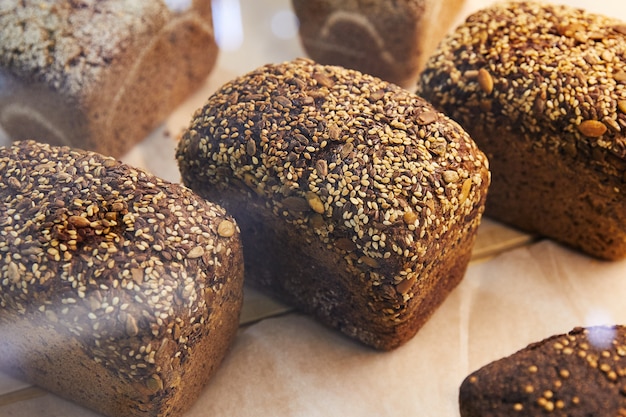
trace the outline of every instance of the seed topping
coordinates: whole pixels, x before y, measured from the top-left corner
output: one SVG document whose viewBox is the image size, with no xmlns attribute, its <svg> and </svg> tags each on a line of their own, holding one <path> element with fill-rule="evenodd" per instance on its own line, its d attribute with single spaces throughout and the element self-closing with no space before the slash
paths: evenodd
<svg viewBox="0 0 626 417">
<path fill-rule="evenodd" d="M 81 340 L 93 360 L 116 372 L 123 378 L 143 376 L 149 390 L 156 392 L 163 389 L 165 377 L 155 365 L 150 342 L 168 340 L 173 345 L 172 360 L 185 360 L 201 331 L 193 328 L 192 323 L 205 323 L 212 317 L 206 303 L 224 288 L 224 278 L 217 275 L 217 266 L 226 259 L 226 251 L 205 254 L 203 248 L 216 248 L 223 239 L 235 235 L 236 224 L 229 220 L 218 221 L 226 216 L 225 211 L 190 192 L 187 188 L 166 182 L 148 173 L 94 153 L 24 141 L 0 149 L 0 177 L 8 180 L 0 181 L 0 254 L 0 326 L 8 317 L 2 312 L 9 310 L 35 323 Z"/>
<path fill-rule="evenodd" d="M 608 130 L 605 124 L 599 121 L 595 120 L 585 120 L 578 126 L 578 130 L 584 135 L 588 137 L 596 138 L 602 136 Z"/>
<path fill-rule="evenodd" d="M 380 79 L 343 68 L 316 64 L 309 60 L 301 59 L 280 64 L 270 64 L 235 79 L 218 90 L 195 116 L 188 131 L 184 133 L 177 150 L 177 159 L 185 184 L 204 196 L 224 204 L 237 219 L 256 226 L 268 223 L 268 213 L 301 236 L 303 247 L 325 248 L 343 269 L 342 274 L 367 283 L 373 297 L 383 298 L 389 307 L 383 313 L 392 321 L 400 320 L 399 313 L 414 297 L 420 286 L 416 283 L 424 267 L 423 258 L 439 256 L 441 242 L 452 237 L 454 226 L 459 220 L 474 219 L 470 228 L 476 227 L 481 212 L 480 207 L 489 178 L 486 159 L 464 130 L 418 96 Z M 236 93 L 242 98 L 255 94 L 255 102 L 229 100 Z M 252 159 L 249 155 L 250 141 L 254 141 L 256 153 Z M 277 106 L 278 96 L 285 104 L 292 103 L 289 108 Z"/>
<path fill-rule="evenodd" d="M 477 78 L 478 82 L 481 88 L 486 95 L 491 94 L 493 90 L 494 85 L 492 77 L 490 73 L 486 69 L 482 68 L 478 71 Z"/>
<path fill-rule="evenodd" d="M 607 151 L 622 159 L 626 157 L 626 147 L 623 133 L 626 126 L 626 41 L 622 32 L 625 24 L 616 19 L 591 13 L 578 8 L 534 2 L 503 2 L 483 9 L 473 14 L 451 34 L 427 63 L 419 83 L 418 92 L 472 132 L 472 126 L 485 126 L 488 132 L 502 125 L 504 120 L 512 120 L 511 128 L 537 149 L 560 153 L 578 158 L 587 158 Z M 501 80 L 494 89 L 494 80 Z"/>
</svg>

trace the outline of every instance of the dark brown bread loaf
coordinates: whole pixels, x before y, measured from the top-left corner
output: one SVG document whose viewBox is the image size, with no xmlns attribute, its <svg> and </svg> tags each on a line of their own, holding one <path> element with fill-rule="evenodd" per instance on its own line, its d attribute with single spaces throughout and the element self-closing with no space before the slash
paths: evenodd
<svg viewBox="0 0 626 417">
<path fill-rule="evenodd" d="M 393 349 L 412 337 L 465 274 L 489 183 L 488 163 L 467 134 L 458 126 L 419 97 L 395 85 L 342 67 L 318 65 L 307 59 L 261 67 L 221 87 L 195 115 L 178 148 L 177 156 L 184 183 L 200 194 L 225 206 L 241 224 L 247 279 L 350 336 L 379 349 Z"/>
<path fill-rule="evenodd" d="M 563 417 L 610 416 L 618 417 L 626 415 L 625 377 L 626 373 L 626 330 L 623 326 L 577 328 L 566 334 L 554 336 L 529 346 L 510 356 L 491 363 L 469 375 L 463 382 L 460 389 L 460 409 L 462 417 L 559 416 Z"/>
<path fill-rule="evenodd" d="M 202 84 L 213 67 L 217 56 L 217 48 L 213 35 L 209 1 L 198 1 L 186 7 L 179 6 L 187 2 L 155 0 L 61 0 L 5 0 L 0 3 L 0 124 L 12 139 L 33 139 L 91 150 L 117 157 L 121 156 L 163 121 L 167 115 L 191 93 Z"/>
<path fill-rule="evenodd" d="M 486 211 L 486 215 L 528 231 L 547 236 L 600 258 L 615 259 L 626 256 L 626 26 L 623 22 L 569 7 L 529 2 L 500 3 L 475 13 L 441 44 L 426 66 L 418 92 L 464 127 L 489 158 L 493 179 Z"/>
<path fill-rule="evenodd" d="M 220 207 L 207 202 L 180 185 L 168 183 L 147 173 L 95 153 L 71 150 L 27 141 L 0 150 L 0 330 L 0 368 L 20 378 L 109 416 L 178 416 L 192 404 L 221 361 L 237 330 L 242 297 L 243 263 L 237 224 Z"/>
<path fill-rule="evenodd" d="M 405 87 L 413 87 L 420 71 L 438 43 L 447 32 L 465 0 L 412 0 L 390 1 L 350 0 L 291 0 L 300 24 L 299 29 L 300 38 L 304 49 L 311 58 L 320 63 L 344 66 L 377 76 Z"/>
</svg>

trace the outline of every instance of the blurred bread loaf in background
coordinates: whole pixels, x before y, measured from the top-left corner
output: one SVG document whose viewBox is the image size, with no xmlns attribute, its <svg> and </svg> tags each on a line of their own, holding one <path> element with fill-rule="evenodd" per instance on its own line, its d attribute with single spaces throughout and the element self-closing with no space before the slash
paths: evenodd
<svg viewBox="0 0 626 417">
<path fill-rule="evenodd" d="M 218 52 L 212 28 L 210 1 L 118 0 L 23 0 L 0 1 L 0 125 L 12 140 L 32 139 L 82 148 L 117 157 L 124 154 L 162 122 L 191 92 L 200 87 L 213 68 Z"/>
<path fill-rule="evenodd" d="M 427 58 L 450 28 L 465 0 L 411 0 L 389 1 L 353 0 L 291 0 L 300 24 L 299 32 L 302 45 L 308 56 L 319 63 L 343 66 L 376 76 L 404 87 L 412 87 Z"/>
</svg>

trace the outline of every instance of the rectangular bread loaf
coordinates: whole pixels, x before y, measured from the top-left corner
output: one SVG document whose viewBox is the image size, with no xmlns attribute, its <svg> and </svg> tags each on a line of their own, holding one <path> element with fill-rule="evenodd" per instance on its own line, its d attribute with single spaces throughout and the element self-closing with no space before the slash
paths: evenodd
<svg viewBox="0 0 626 417">
<path fill-rule="evenodd" d="M 241 225 L 247 280 L 352 337 L 380 349 L 392 349 L 409 340 L 464 276 L 490 182 L 487 160 L 463 129 L 417 96 L 393 84 L 359 72 L 300 60 L 262 67 L 228 83 L 210 97 L 206 105 L 197 112 L 179 144 L 177 155 L 184 183 L 202 195 L 225 206 Z"/>
<path fill-rule="evenodd" d="M 204 81 L 214 65 L 217 54 L 208 2 L 177 2 L 158 0 L 87 0 L 73 1 L 5 0 L 0 3 L 0 124 L 12 140 L 33 139 L 91 150 L 117 157 L 121 156 L 163 121 L 167 115 Z M 167 5 L 171 4 L 188 3 L 186 7 Z"/>
<path fill-rule="evenodd" d="M 17 377 L 111 417 L 150 416 L 177 416 L 190 407 L 223 358 L 236 333 L 242 300 L 243 263 L 237 223 L 220 207 L 206 201 L 182 186 L 166 182 L 143 171 L 91 152 L 78 151 L 26 141 L 0 150 L 0 368 Z"/>
<path fill-rule="evenodd" d="M 534 2 L 503 2 L 477 11 L 444 40 L 428 62 L 420 81 L 418 93 L 461 124 L 489 157 L 493 178 L 486 210 L 488 216 L 532 233 L 551 238 L 593 256 L 606 260 L 626 257 L 626 24 L 616 19 L 591 13 L 579 8 Z"/>
</svg>

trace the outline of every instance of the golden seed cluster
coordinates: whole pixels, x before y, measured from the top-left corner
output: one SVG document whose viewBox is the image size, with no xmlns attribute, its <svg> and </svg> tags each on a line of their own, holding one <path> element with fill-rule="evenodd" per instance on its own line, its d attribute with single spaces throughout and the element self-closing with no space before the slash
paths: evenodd
<svg viewBox="0 0 626 417">
<path fill-rule="evenodd" d="M 589 13 L 581 9 L 525 1 L 521 2 L 504 2 L 477 12 L 451 34 L 430 59 L 417 91 L 471 131 L 489 131 L 505 121 L 535 147 L 575 157 L 579 154 L 589 155 L 613 175 L 624 175 L 609 164 L 601 163 L 606 152 L 624 160 L 626 152 L 626 24 L 615 19 Z"/>
</svg>

